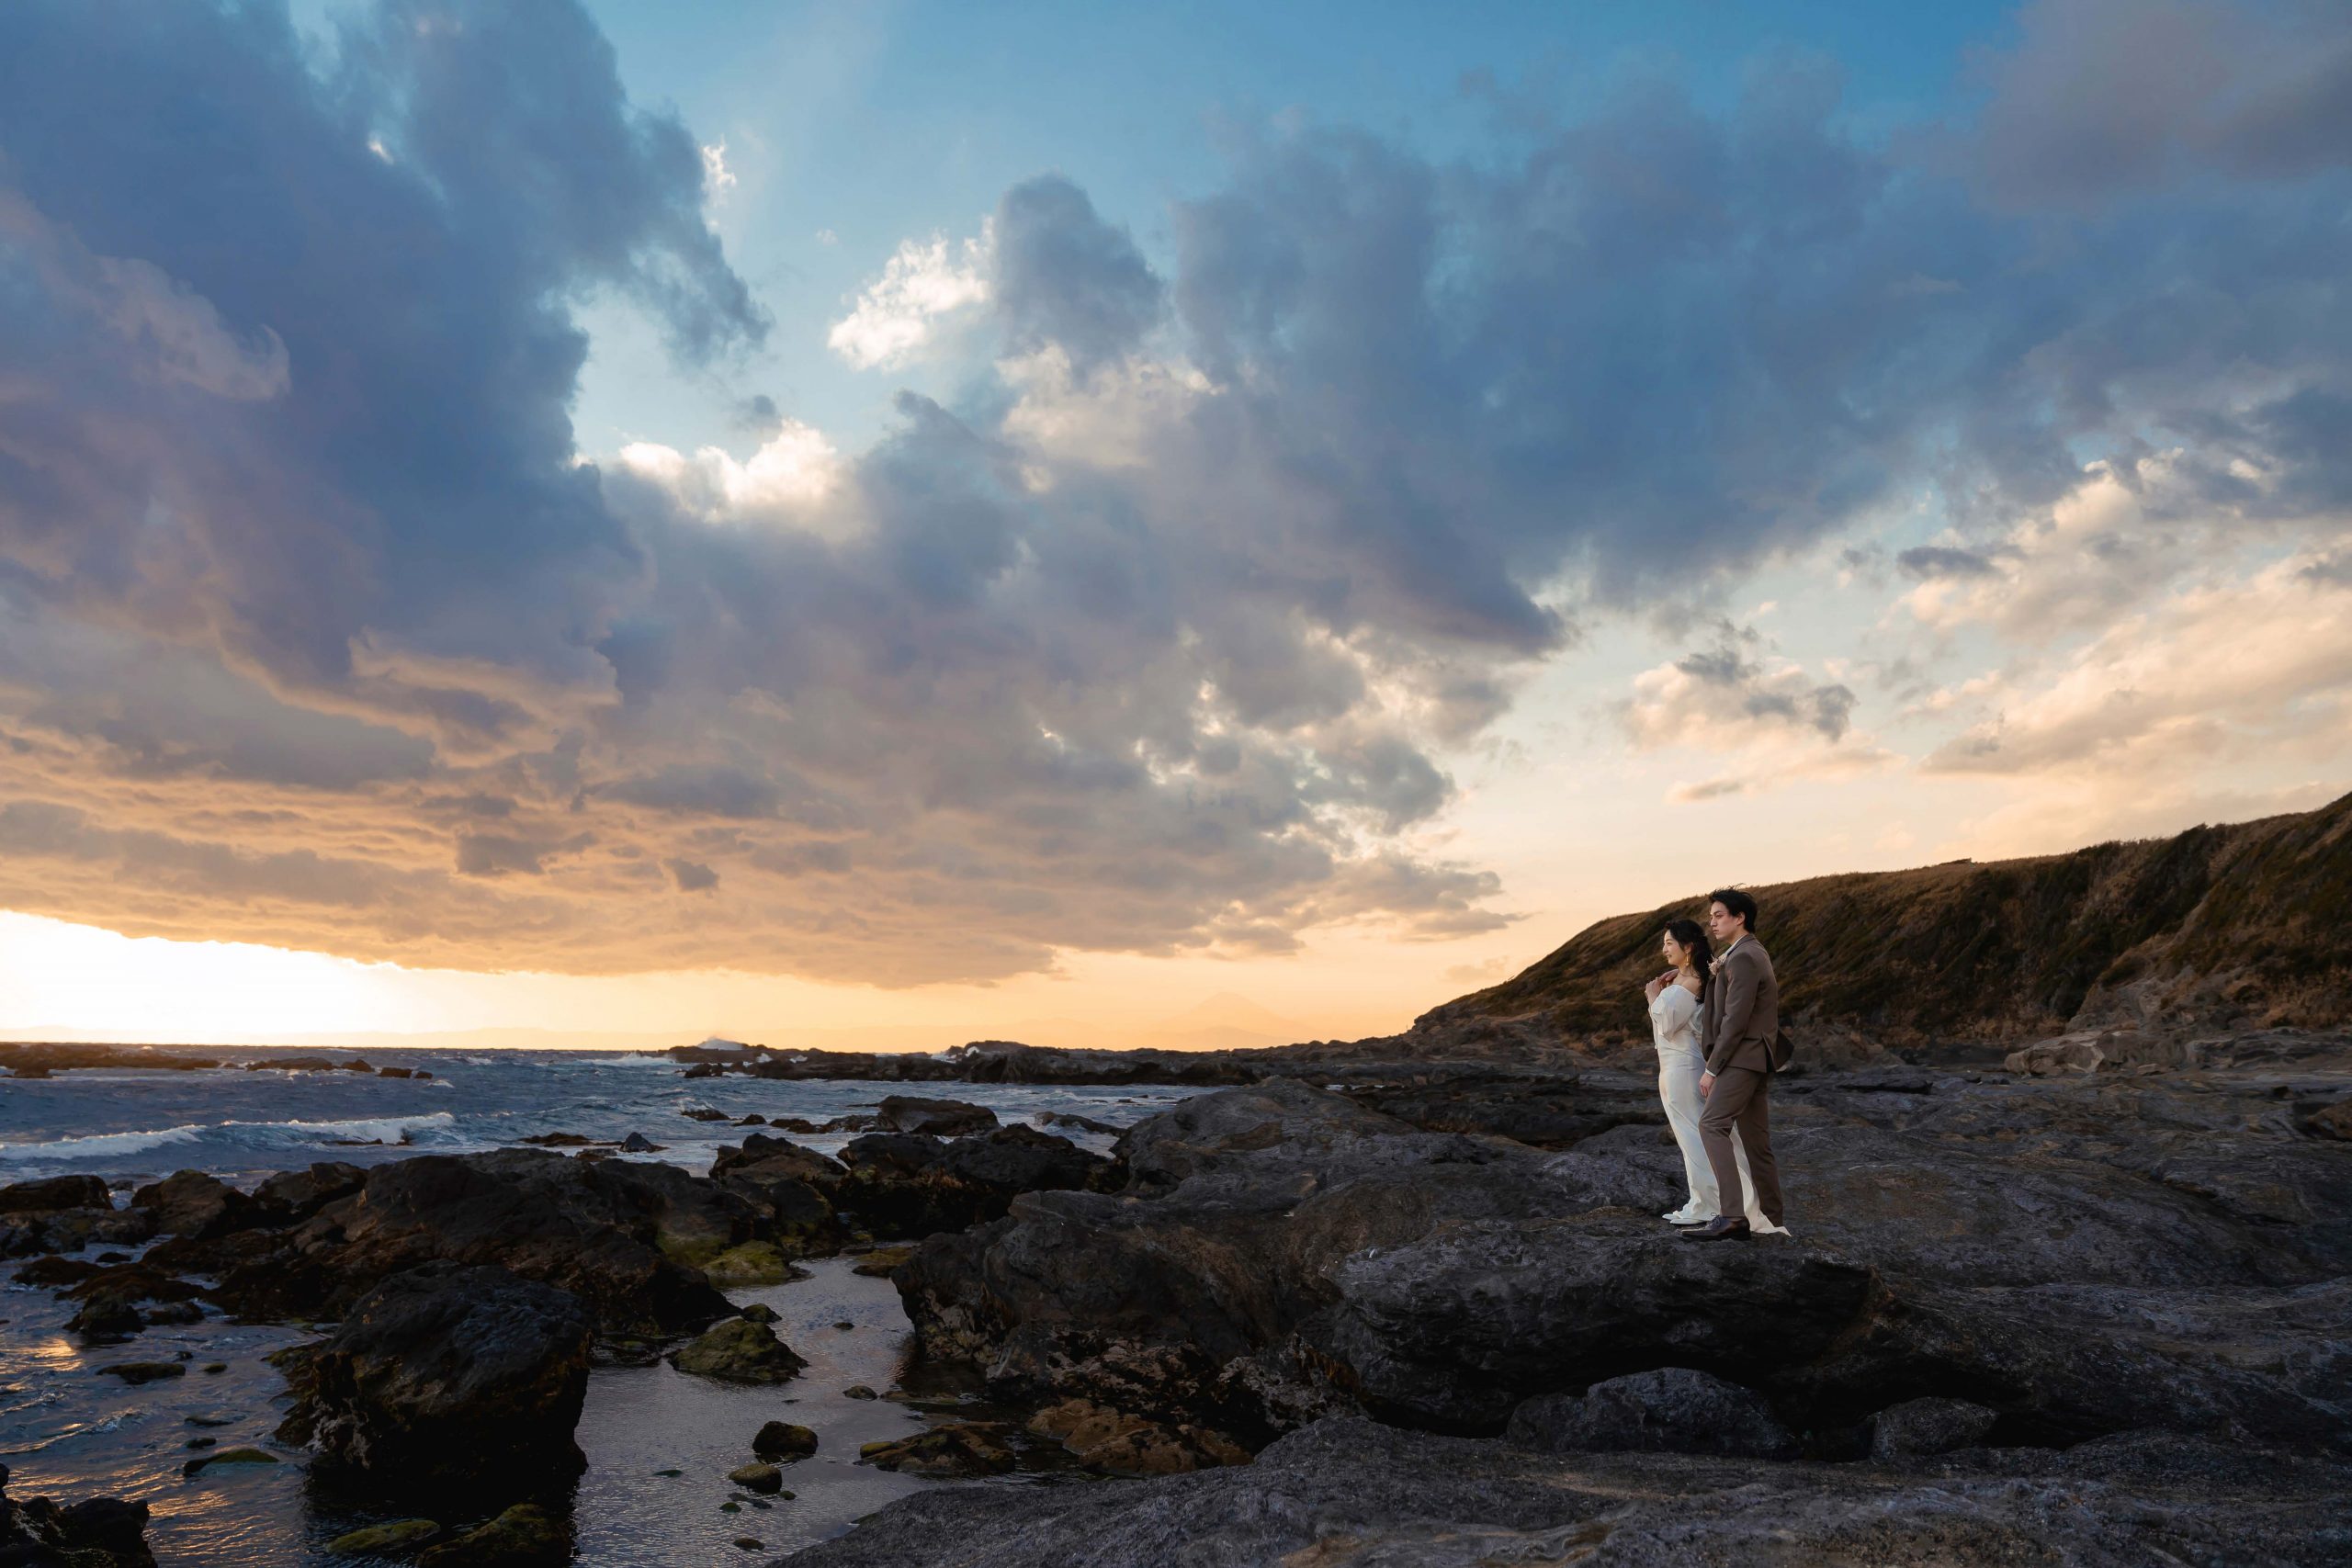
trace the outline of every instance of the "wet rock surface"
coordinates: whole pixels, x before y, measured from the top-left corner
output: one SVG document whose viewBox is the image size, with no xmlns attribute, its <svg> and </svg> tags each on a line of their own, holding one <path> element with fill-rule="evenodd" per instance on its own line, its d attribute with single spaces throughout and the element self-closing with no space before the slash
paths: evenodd
<svg viewBox="0 0 2352 1568">
<path fill-rule="evenodd" d="M 62 1505 L 42 1495 L 19 1498 L 9 1495 L 9 1467 L 0 1463 L 0 1563 L 28 1568 L 154 1568 L 155 1561 L 144 1540 L 150 1511 L 146 1503 L 99 1496 Z"/>
<path fill-rule="evenodd" d="M 804 1359 L 787 1347 L 767 1325 L 740 1316 L 719 1323 L 667 1358 L 680 1371 L 738 1383 L 774 1383 L 786 1381 L 807 1364 Z"/>
<path fill-rule="evenodd" d="M 585 1393 L 593 1318 L 584 1304 L 570 1293 L 493 1267 L 434 1263 L 396 1275 L 362 1298 L 332 1336 L 288 1359 L 289 1380 L 299 1397 L 278 1434 L 282 1440 L 313 1445 L 324 1465 L 407 1485 L 446 1485 L 469 1492 L 489 1482 L 510 1486 L 529 1479 L 568 1476 L 585 1463 L 572 1436 Z"/>
</svg>

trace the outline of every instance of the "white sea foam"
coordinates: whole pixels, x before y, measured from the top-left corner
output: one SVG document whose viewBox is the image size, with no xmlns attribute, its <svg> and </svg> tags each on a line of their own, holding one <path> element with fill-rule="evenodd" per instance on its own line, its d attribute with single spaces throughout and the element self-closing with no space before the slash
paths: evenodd
<svg viewBox="0 0 2352 1568">
<path fill-rule="evenodd" d="M 451 1126 L 456 1119 L 452 1112 L 439 1111 L 427 1114 L 342 1121 L 227 1122 L 212 1124 L 185 1124 L 170 1128 L 74 1136 L 43 1142 L 0 1145 L 0 1161 L 14 1159 L 74 1160 L 122 1157 L 173 1145 L 188 1144 L 209 1135 L 246 1147 L 273 1148 L 342 1140 L 356 1143 L 374 1141 L 393 1144 L 417 1133 Z"/>
<path fill-rule="evenodd" d="M 22 1158 L 67 1159 L 115 1157 L 141 1153 L 165 1145 L 193 1142 L 211 1129 L 204 1124 L 188 1124 L 164 1129 L 133 1131 L 65 1137 L 46 1142 L 0 1145 L 0 1160 Z"/>
</svg>

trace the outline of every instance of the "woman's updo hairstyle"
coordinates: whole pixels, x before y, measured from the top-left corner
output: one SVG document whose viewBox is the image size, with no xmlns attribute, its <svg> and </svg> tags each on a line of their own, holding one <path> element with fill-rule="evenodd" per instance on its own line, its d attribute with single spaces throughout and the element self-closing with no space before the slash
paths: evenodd
<svg viewBox="0 0 2352 1568">
<path fill-rule="evenodd" d="M 1682 919 L 1670 921 L 1666 929 L 1667 934 L 1689 952 L 1700 980 L 1699 1000 L 1706 1001 L 1711 986 L 1712 949 L 1704 930 L 1696 920 Z"/>
</svg>

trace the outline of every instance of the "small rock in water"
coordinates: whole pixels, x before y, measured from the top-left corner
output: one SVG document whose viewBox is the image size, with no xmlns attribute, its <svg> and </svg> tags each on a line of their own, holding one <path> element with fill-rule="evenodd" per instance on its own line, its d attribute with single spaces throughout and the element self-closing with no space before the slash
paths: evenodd
<svg viewBox="0 0 2352 1568">
<path fill-rule="evenodd" d="M 232 1424 L 234 1416 L 207 1412 L 187 1414 L 184 1418 L 187 1424 L 201 1427 L 216 1427 Z"/>
<path fill-rule="evenodd" d="M 852 1272 L 865 1277 L 887 1277 L 914 1255 L 917 1247 L 910 1245 L 876 1247 L 859 1257 L 852 1266 Z"/>
<path fill-rule="evenodd" d="M 620 1147 L 625 1152 L 638 1153 L 661 1152 L 664 1146 L 652 1142 L 640 1132 L 632 1131 L 621 1143 Z"/>
<path fill-rule="evenodd" d="M 756 1462 L 731 1470 L 727 1476 L 729 1483 L 751 1492 L 773 1494 L 782 1489 L 782 1472 L 775 1464 Z"/>
<path fill-rule="evenodd" d="M 203 1450 L 211 1448 L 217 1445 L 219 1438 L 207 1436 L 190 1438 L 183 1446 L 189 1450 Z"/>
<path fill-rule="evenodd" d="M 733 1543 L 737 1548 L 748 1551 L 761 1551 L 764 1549 L 764 1543 L 757 1538 L 746 1536 L 736 1538 Z"/>
<path fill-rule="evenodd" d="M 921 1475 L 956 1477 L 999 1473 L 1014 1468 L 1013 1454 L 998 1440 L 1005 1429 L 1000 1423 L 973 1422 L 944 1426 L 901 1439 L 868 1443 L 861 1447 L 859 1462 L 899 1472 Z"/>
<path fill-rule="evenodd" d="M 843 1390 L 843 1396 L 850 1399 L 867 1400 L 876 1399 L 878 1395 L 875 1390 L 865 1385 L 859 1384 L 851 1386 Z"/>
<path fill-rule="evenodd" d="M 707 1107 L 699 1107 L 686 1110 L 681 1112 L 684 1117 L 701 1122 L 724 1122 L 729 1120 L 726 1112 Z"/>
<path fill-rule="evenodd" d="M 549 1513 L 535 1505 L 522 1504 L 509 1508 L 491 1521 L 451 1540 L 428 1547 L 415 1561 L 419 1568 L 520 1568 L 526 1564 L 560 1564 L 571 1561 L 571 1546 L 568 1532 Z"/>
<path fill-rule="evenodd" d="M 743 1307 L 737 1315 L 752 1322 L 765 1324 L 774 1324 L 779 1320 L 779 1315 L 774 1308 L 764 1303 L 753 1303 Z"/>
<path fill-rule="evenodd" d="M 411 1518 L 360 1529 L 334 1539 L 326 1547 L 330 1553 L 360 1555 L 395 1553 L 433 1540 L 441 1533 L 441 1527 L 431 1519 Z"/>
<path fill-rule="evenodd" d="M 684 1475 L 683 1469 L 675 1468 L 666 1468 L 654 1472 L 657 1476 L 674 1478 Z"/>
<path fill-rule="evenodd" d="M 740 1513 L 741 1509 L 741 1504 L 731 1499 L 723 1503 L 719 1506 L 719 1511 L 729 1513 Z"/>
<path fill-rule="evenodd" d="M 184 1364 L 177 1362 L 150 1362 L 116 1363 L 96 1369 L 100 1375 L 113 1375 L 122 1378 L 127 1383 L 141 1384 L 164 1379 L 184 1376 L 187 1369 Z"/>
<path fill-rule="evenodd" d="M 668 1358 L 680 1371 L 730 1382 L 752 1383 L 783 1382 L 808 1364 L 763 1325 L 739 1317 L 724 1320 Z"/>
<path fill-rule="evenodd" d="M 254 1464 L 276 1464 L 279 1462 L 277 1456 L 251 1446 L 225 1450 L 187 1461 L 183 1468 L 184 1476 L 194 1476 L 215 1466 Z"/>
<path fill-rule="evenodd" d="M 832 1326 L 837 1330 L 851 1330 L 856 1327 L 853 1320 L 841 1320 L 835 1322 Z"/>
<path fill-rule="evenodd" d="M 772 1461 L 798 1459 L 816 1452 L 820 1444 L 817 1434 L 808 1427 L 779 1421 L 770 1421 L 763 1426 L 753 1438 L 752 1446 L 754 1453 L 763 1459 Z"/>
<path fill-rule="evenodd" d="M 211 1362 L 204 1365 L 201 1369 L 202 1372 L 207 1375 L 218 1375 L 227 1371 L 227 1362 Z"/>
<path fill-rule="evenodd" d="M 794 1265 L 772 1241 L 751 1241 L 730 1247 L 709 1259 L 702 1268 L 713 1285 L 740 1287 L 782 1283 L 797 1276 Z"/>
</svg>

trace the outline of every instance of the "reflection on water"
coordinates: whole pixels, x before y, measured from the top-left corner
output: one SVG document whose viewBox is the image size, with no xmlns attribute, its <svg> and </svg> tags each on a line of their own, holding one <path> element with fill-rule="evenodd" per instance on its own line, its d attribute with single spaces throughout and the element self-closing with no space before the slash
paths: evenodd
<svg viewBox="0 0 2352 1568">
<path fill-rule="evenodd" d="M 857 1466 L 859 1445 L 912 1432 L 926 1417 L 899 1402 L 845 1398 L 852 1385 L 890 1391 L 903 1375 L 911 1336 L 896 1292 L 888 1280 L 854 1275 L 849 1259 L 820 1259 L 804 1281 L 729 1293 L 740 1305 L 761 1301 L 778 1312 L 777 1331 L 809 1364 L 796 1379 L 776 1387 L 740 1387 L 680 1374 L 666 1365 L 593 1371 L 577 1437 L 590 1465 L 570 1495 L 532 1499 L 572 1513 L 580 1563 L 620 1568 L 675 1568 L 763 1559 L 833 1535 L 892 1499 L 940 1483 Z M 365 1560 L 329 1553 L 325 1543 L 360 1526 L 431 1512 L 310 1483 L 302 1451 L 277 1445 L 272 1435 L 288 1404 L 281 1378 L 264 1358 L 310 1337 L 302 1329 L 208 1323 L 152 1328 L 123 1345 L 85 1346 L 62 1328 L 73 1304 L 14 1284 L 0 1295 L 0 1461 L 10 1466 L 9 1494 L 69 1501 L 101 1494 L 141 1499 L 153 1510 L 148 1539 L 164 1568 L 191 1564 L 264 1568 L 355 1568 Z M 727 1483 L 727 1472 L 752 1461 L 752 1436 L 768 1420 L 794 1421 L 818 1433 L 818 1452 L 786 1468 L 786 1497 L 755 1498 Z M 187 1478 L 182 1466 L 199 1453 L 247 1445 L 277 1453 L 279 1464 L 218 1467 Z M 130 1361 L 181 1361 L 187 1374 L 130 1387 L 96 1368 Z M 520 1495 L 442 1524 L 463 1529 Z M 1031 1474 L 966 1484 L 1035 1484 Z M 760 1541 L 758 1554 L 734 1544 L 740 1537 Z"/>
</svg>

